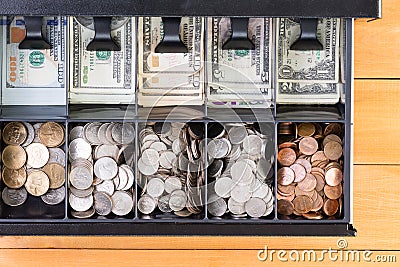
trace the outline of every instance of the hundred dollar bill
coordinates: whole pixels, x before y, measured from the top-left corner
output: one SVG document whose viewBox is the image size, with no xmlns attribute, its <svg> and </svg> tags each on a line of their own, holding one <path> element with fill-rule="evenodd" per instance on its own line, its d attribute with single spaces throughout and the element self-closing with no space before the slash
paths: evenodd
<svg viewBox="0 0 400 267">
<path fill-rule="evenodd" d="M 70 102 L 75 103 L 88 102 L 84 99 L 90 99 L 90 96 L 83 96 L 90 93 L 92 99 L 101 103 L 122 103 L 120 101 L 129 103 L 135 95 L 135 53 L 135 19 L 124 17 L 114 17 L 112 21 L 111 34 L 115 41 L 119 43 L 121 47 L 121 51 L 90 51 L 86 50 L 87 45 L 91 42 L 95 35 L 93 21 L 91 18 L 79 17 L 71 17 L 70 22 Z M 119 95 L 116 98 L 110 97 L 110 95 Z"/>
<path fill-rule="evenodd" d="M 139 52 L 138 54 L 139 74 L 156 74 L 161 71 L 165 72 L 169 72 L 184 73 L 182 72 L 192 73 L 196 72 L 203 68 L 204 56 L 204 47 L 203 43 L 204 35 L 204 22 L 202 17 L 183 17 L 182 20 L 180 33 L 182 41 L 187 46 L 189 53 L 154 53 L 155 49 L 162 39 L 163 35 L 163 30 L 161 17 L 143 17 L 139 19 L 139 31 L 138 35 L 139 41 Z"/>
<path fill-rule="evenodd" d="M 43 24 L 43 30 L 45 34 L 45 39 L 51 44 L 52 48 L 44 50 L 21 50 L 18 48 L 19 44 L 25 37 L 25 23 L 22 17 L 15 17 L 6 28 L 3 34 L 4 41 L 3 46 L 3 57 L 5 60 L 3 63 L 3 73 L 6 78 L 5 83 L 6 88 L 29 88 L 34 87 L 61 88 L 65 87 L 66 38 L 67 24 L 67 19 L 64 17 L 45 17 Z"/>
<path fill-rule="evenodd" d="M 277 90 L 276 99 L 277 103 L 284 104 L 334 104 L 339 102 L 341 92 L 342 88 L 342 85 L 337 83 L 309 83 L 287 82 L 279 82 Z"/>
<path fill-rule="evenodd" d="M 334 83 L 338 82 L 339 60 L 339 42 L 340 20 L 335 18 L 327 18 L 318 20 L 317 35 L 323 46 L 323 51 L 299 51 L 291 50 L 290 47 L 298 38 L 301 32 L 300 25 L 298 21 L 290 19 L 278 19 L 277 26 L 277 40 L 276 44 L 277 56 L 277 75 L 278 81 L 295 82 L 311 82 Z"/>
<path fill-rule="evenodd" d="M 255 44 L 255 50 L 223 50 L 222 47 L 229 37 L 231 32 L 231 27 L 229 18 L 208 18 L 208 61 L 209 65 L 208 78 L 209 83 L 224 83 L 247 84 L 250 82 L 261 88 L 271 88 L 270 72 L 272 39 L 271 37 L 272 29 L 271 19 L 267 18 L 249 18 L 248 35 Z"/>
</svg>

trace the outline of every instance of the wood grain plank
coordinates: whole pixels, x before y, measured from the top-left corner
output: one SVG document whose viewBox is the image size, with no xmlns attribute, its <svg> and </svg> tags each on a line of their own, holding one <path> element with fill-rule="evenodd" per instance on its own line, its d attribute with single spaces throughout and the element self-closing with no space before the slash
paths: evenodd
<svg viewBox="0 0 400 267">
<path fill-rule="evenodd" d="M 400 81 L 384 80 L 355 80 L 354 111 L 354 164 L 400 164 L 400 150 L 396 145 L 400 139 Z M 398 61 L 400 62 L 400 56 Z"/>
<path fill-rule="evenodd" d="M 272 258 L 268 258 L 264 261 L 258 260 L 258 250 L 241 250 L 237 251 L 227 250 L 223 250 L 219 251 L 215 250 L 167 250 L 154 250 L 150 251 L 142 250 L 91 250 L 69 249 L 42 249 L 20 250 L 0 249 L 0 261 L 3 266 L 93 266 L 170 266 L 225 266 L 229 267 L 236 266 L 265 266 L 272 263 L 276 266 L 306 266 L 341 266 L 345 266 L 351 264 L 351 266 L 365 266 L 368 259 L 373 263 L 378 264 L 377 260 L 387 259 L 388 260 L 390 256 L 392 262 L 400 260 L 400 251 L 390 251 L 386 252 L 378 251 L 373 251 L 367 257 L 363 256 L 363 251 L 356 252 L 360 257 L 360 261 L 354 261 L 353 256 L 344 250 L 341 252 L 333 252 L 331 261 L 328 254 L 323 254 L 319 251 L 315 251 L 315 262 L 313 257 L 308 261 L 308 254 L 304 254 L 304 260 L 302 260 L 303 251 L 298 251 L 300 261 L 295 262 L 289 258 L 290 250 L 283 254 L 278 258 L 277 252 L 272 254 Z M 291 255 L 296 258 L 296 253 Z M 397 263 L 391 263 L 393 267 Z"/>
<path fill-rule="evenodd" d="M 355 21 L 355 32 L 354 36 L 355 46 L 354 62 L 355 68 L 355 78 L 400 78 L 400 51 L 399 47 L 400 41 L 400 23 L 399 18 L 400 12 L 398 0 L 383 0 L 382 7 L 383 5 L 382 19 L 380 19 L 369 22 L 365 19 Z"/>
<path fill-rule="evenodd" d="M 305 237 L 187 237 L 84 237 L 77 236 L 73 237 L 18 237 L 2 236 L 0 240 L 0 248 L 72 248 L 111 249 L 220 249 L 247 249 L 258 250 L 266 245 L 272 249 L 290 249 L 323 248 L 336 247 L 338 237 L 319 237 L 317 243 L 315 238 Z M 400 181 L 399 176 L 400 166 L 357 165 L 354 171 L 354 224 L 358 232 L 358 236 L 346 238 L 350 249 L 400 249 L 400 210 L 396 207 L 400 207 Z"/>
</svg>

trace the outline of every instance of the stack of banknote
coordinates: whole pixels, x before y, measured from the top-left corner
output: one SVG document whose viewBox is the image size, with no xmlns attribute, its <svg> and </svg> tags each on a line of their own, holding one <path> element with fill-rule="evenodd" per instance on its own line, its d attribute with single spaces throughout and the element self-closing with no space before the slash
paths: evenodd
<svg viewBox="0 0 400 267">
<path fill-rule="evenodd" d="M 135 102 L 135 92 L 136 86 L 135 81 L 136 69 L 136 63 L 135 59 L 136 55 L 136 27 L 134 18 L 122 17 L 112 17 L 111 36 L 121 46 L 121 51 L 89 51 L 85 48 L 93 39 L 95 34 L 94 27 L 94 22 L 92 17 L 72 17 L 69 21 L 69 55 L 70 61 L 69 84 L 69 93 L 70 103 L 78 104 L 81 103 L 92 103 L 99 104 L 103 103 L 112 104 L 129 104 Z"/>
<path fill-rule="evenodd" d="M 333 104 L 338 102 L 341 94 L 341 84 L 339 84 L 339 75 L 340 57 L 339 53 L 340 29 L 340 20 L 335 18 L 328 18 L 318 20 L 317 35 L 319 40 L 323 46 L 323 50 L 297 51 L 289 48 L 299 37 L 301 33 L 300 21 L 291 19 L 278 19 L 276 27 L 276 73 L 277 78 L 276 99 L 277 103 L 288 104 Z"/>
<path fill-rule="evenodd" d="M 138 47 L 138 104 L 147 107 L 165 106 L 186 105 L 202 105 L 204 102 L 204 74 L 205 70 L 204 65 L 204 22 L 202 17 L 184 17 L 181 22 L 180 35 L 182 41 L 188 49 L 188 53 L 155 53 L 155 48 L 161 41 L 163 37 L 163 26 L 161 17 L 146 17 L 139 18 Z"/>
</svg>

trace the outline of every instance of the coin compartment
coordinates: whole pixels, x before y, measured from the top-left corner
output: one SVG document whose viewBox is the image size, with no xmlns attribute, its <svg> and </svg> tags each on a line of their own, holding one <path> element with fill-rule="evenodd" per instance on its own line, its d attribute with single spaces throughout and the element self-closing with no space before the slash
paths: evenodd
<svg viewBox="0 0 400 267">
<path fill-rule="evenodd" d="M 65 210 L 66 198 L 60 203 L 56 205 L 49 205 L 43 202 L 40 196 L 34 196 L 28 193 L 26 201 L 22 205 L 18 206 L 7 206 L 2 199 L 1 203 L 0 214 L 0 218 L 5 219 L 28 221 L 34 219 L 42 219 L 46 220 L 55 219 L 64 219 L 66 215 Z M 49 120 L 42 121 L 40 120 L 36 120 L 34 121 L 23 121 L 31 124 L 48 122 Z M 1 138 L 1 150 L 2 154 L 7 145 Z M 2 193 L 6 186 L 4 183 L 3 179 L 1 179 L 0 184 L 0 189 Z M 1 121 L 1 129 L 4 129 L 5 125 L 13 121 Z M 66 126 L 65 121 L 52 121 L 58 123 L 65 128 Z M 66 154 L 66 141 L 60 147 Z M 1 163 L 2 171 L 5 164 Z M 26 162 L 23 168 L 27 169 L 26 168 Z M 63 186 L 66 188 L 66 181 Z M 65 175 L 65 181 L 68 179 Z"/>
<path fill-rule="evenodd" d="M 242 223 L 250 223 L 255 221 L 274 220 L 275 216 L 275 166 L 275 126 L 274 122 L 245 121 L 221 122 L 211 120 L 207 124 L 207 157 L 208 161 L 207 168 L 207 204 L 208 218 L 211 220 L 228 222 L 234 220 L 238 220 Z M 247 211 L 256 209 L 251 203 L 261 204 L 256 201 L 262 202 L 261 208 L 266 210 L 262 216 L 258 209 L 252 217 Z M 249 195 L 249 199 L 237 201 L 237 197 Z M 240 192 L 239 188 L 247 188 L 247 184 L 251 192 Z M 247 177 L 250 172 L 253 179 L 249 185 L 247 182 Z M 225 180 L 232 185 L 227 187 Z M 223 163 L 221 168 L 218 166 L 221 161 Z M 229 152 L 223 150 L 228 148 Z M 238 192 L 234 196 L 234 191 Z M 221 210 L 222 205 L 225 210 Z"/>
<path fill-rule="evenodd" d="M 166 120 L 158 121 L 139 122 L 138 129 L 137 188 L 138 195 L 137 200 L 138 218 L 149 221 L 157 220 L 161 220 L 166 222 L 171 220 L 175 221 L 186 220 L 192 221 L 205 219 L 205 189 L 206 177 L 204 171 L 204 157 L 205 125 L 203 122 L 195 120 L 183 121 L 185 120 L 173 121 Z M 151 152 L 158 152 L 159 158 L 158 162 L 155 162 L 158 167 L 153 170 L 148 172 L 151 157 L 145 155 Z"/>
<path fill-rule="evenodd" d="M 81 221 L 82 219 L 94 221 L 115 220 L 119 221 L 130 220 L 135 219 L 136 211 L 136 172 L 136 140 L 137 130 L 136 124 L 130 121 L 112 120 L 101 120 L 101 123 L 97 120 L 82 120 L 78 121 L 74 120 L 69 122 L 67 128 L 69 136 L 68 142 L 67 167 L 68 165 L 67 180 L 68 187 L 67 188 L 67 213 L 68 219 Z M 107 215 L 100 215 L 95 212 L 90 216 L 77 217 L 72 215 L 74 211 L 69 202 L 71 191 L 70 186 L 72 186 L 70 181 L 71 177 L 70 173 L 72 164 L 70 154 L 71 149 L 70 146 L 73 139 L 76 135 L 71 135 L 71 130 L 78 126 L 84 126 L 91 123 L 99 123 L 104 124 L 109 123 L 128 124 L 133 126 L 135 136 L 133 143 L 129 143 L 127 149 L 123 150 L 123 145 L 120 144 L 116 145 L 119 150 L 117 158 L 118 158 L 117 165 L 119 167 L 125 164 L 131 166 L 134 177 L 133 183 L 127 190 L 123 190 L 131 195 L 133 202 L 133 206 L 131 210 L 127 215 L 119 216 L 111 212 Z M 95 179 L 94 164 L 98 159 L 95 159 L 95 149 L 98 145 L 90 143 L 91 147 L 91 156 L 93 164 L 92 167 L 93 176 Z M 116 185 L 115 183 L 113 186 L 113 193 L 117 192 Z M 95 188 L 90 195 L 94 196 L 96 185 L 91 185 Z M 106 192 L 108 188 L 104 188 L 99 191 Z M 125 159 L 125 156 L 129 156 L 129 160 Z M 94 208 L 94 199 L 92 207 Z M 106 194 L 111 197 L 109 193 Z M 116 176 L 118 176 L 118 172 Z"/>
</svg>

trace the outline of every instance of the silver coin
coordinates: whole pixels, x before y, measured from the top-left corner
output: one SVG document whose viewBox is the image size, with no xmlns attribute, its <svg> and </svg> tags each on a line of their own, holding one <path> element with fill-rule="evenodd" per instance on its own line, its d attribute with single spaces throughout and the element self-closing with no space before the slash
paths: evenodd
<svg viewBox="0 0 400 267">
<path fill-rule="evenodd" d="M 71 142 L 69 146 L 69 155 L 71 160 L 74 160 L 78 158 L 89 159 L 87 158 L 91 157 L 92 152 L 91 145 L 82 138 L 77 138 L 72 141 Z"/>
<path fill-rule="evenodd" d="M 231 198 L 238 202 L 243 203 L 249 200 L 251 196 L 250 187 L 249 185 L 236 185 L 232 188 L 231 193 Z"/>
<path fill-rule="evenodd" d="M 243 146 L 243 150 L 250 155 L 260 155 L 261 153 L 262 144 L 262 140 L 259 136 L 255 135 L 248 135 L 244 140 L 242 144 Z"/>
<path fill-rule="evenodd" d="M 239 215 L 245 213 L 245 207 L 243 202 L 238 202 L 233 199 L 234 198 L 229 198 L 228 203 L 228 207 L 229 211 L 233 214 Z"/>
<path fill-rule="evenodd" d="M 49 159 L 48 163 L 57 163 L 65 167 L 66 156 L 64 151 L 60 148 L 49 148 Z"/>
<path fill-rule="evenodd" d="M 118 168 L 117 164 L 112 158 L 108 157 L 104 157 L 97 160 L 94 165 L 94 174 L 99 178 L 103 180 L 111 180 L 116 176 L 118 172 Z"/>
<path fill-rule="evenodd" d="M 113 195 L 115 190 L 114 183 L 112 180 L 106 180 L 100 184 L 96 185 L 94 189 L 95 189 L 96 192 L 104 192 L 111 196 L 112 195 Z"/>
<path fill-rule="evenodd" d="M 119 145 L 118 144 L 115 140 L 114 140 L 112 136 L 113 128 L 115 125 L 115 123 L 111 123 L 107 126 L 106 131 L 106 138 L 109 144 Z"/>
<path fill-rule="evenodd" d="M 216 180 L 214 186 L 215 192 L 219 197 L 226 198 L 230 197 L 232 188 L 233 188 L 233 181 L 231 178 L 227 177 L 221 177 Z"/>
<path fill-rule="evenodd" d="M 185 208 L 186 207 L 187 197 L 186 193 L 184 191 L 180 190 L 174 190 L 176 191 L 172 192 L 169 200 L 169 204 L 170 208 L 174 211 L 179 211 Z"/>
<path fill-rule="evenodd" d="M 167 193 L 171 193 L 176 190 L 178 190 L 182 188 L 182 183 L 180 179 L 176 177 L 170 177 L 166 179 L 164 183 L 165 190 Z"/>
<path fill-rule="evenodd" d="M 25 127 L 27 130 L 27 137 L 25 141 L 20 145 L 23 147 L 25 147 L 32 143 L 35 137 L 35 130 L 33 126 L 29 123 L 25 122 L 22 122 Z"/>
<path fill-rule="evenodd" d="M 129 144 L 134 142 L 135 136 L 135 130 L 132 124 L 126 123 L 116 123 L 112 129 L 112 138 L 117 142 L 120 144 Z"/>
<path fill-rule="evenodd" d="M 121 190 L 127 185 L 128 181 L 128 175 L 126 171 L 120 166 L 119 168 L 118 166 L 118 171 L 119 183 L 118 188 L 117 186 L 116 190 Z"/>
<path fill-rule="evenodd" d="M 158 152 L 164 151 L 168 149 L 167 148 L 166 144 L 160 141 L 161 142 L 153 142 L 150 146 L 150 148 L 156 150 Z"/>
<path fill-rule="evenodd" d="M 118 162 L 122 162 L 124 160 L 127 165 L 133 166 L 135 163 L 135 146 L 132 144 L 128 145 L 122 145 L 120 151 L 119 149 L 117 160 L 118 158 Z"/>
<path fill-rule="evenodd" d="M 64 201 L 65 197 L 65 187 L 63 186 L 57 189 L 49 189 L 49 191 L 45 194 L 41 196 L 42 201 L 47 204 L 50 205 L 55 205 L 59 204 Z"/>
<path fill-rule="evenodd" d="M 93 123 L 89 123 L 84 126 L 84 138 L 92 145 L 97 145 L 101 144 L 101 143 L 98 136 L 99 129 L 101 125 L 101 123 L 99 122 L 91 122 Z"/>
<path fill-rule="evenodd" d="M 229 154 L 231 149 L 231 145 L 229 141 L 228 140 L 224 138 L 219 138 L 221 139 L 216 139 L 212 140 L 209 142 L 207 147 L 209 156 L 213 158 L 220 159 L 225 157 Z"/>
<path fill-rule="evenodd" d="M 164 195 L 158 199 L 157 205 L 160 211 L 164 213 L 168 213 L 173 211 L 172 210 L 169 205 L 169 201 L 170 195 Z"/>
<path fill-rule="evenodd" d="M 76 167 L 71 170 L 69 175 L 70 181 L 70 182 L 75 188 L 79 190 L 83 190 L 87 189 L 91 187 L 93 182 L 93 174 L 91 170 L 82 166 L 83 167 Z"/>
<path fill-rule="evenodd" d="M 224 215 L 227 210 L 227 206 L 226 201 L 222 198 L 218 198 L 217 200 L 208 204 L 208 212 L 212 215 L 218 217 Z"/>
<path fill-rule="evenodd" d="M 132 211 L 133 207 L 133 201 L 132 196 L 128 193 L 124 191 L 116 191 L 112 196 L 112 204 L 113 202 L 112 211 L 113 213 L 118 216 L 124 216 L 128 214 Z"/>
<path fill-rule="evenodd" d="M 125 25 L 130 19 L 130 17 L 124 17 L 120 16 L 122 17 L 112 17 L 111 22 L 111 30 L 113 31 L 118 29 Z M 95 24 L 94 26 L 94 21 L 93 17 L 89 16 L 78 16 L 80 17 L 75 17 L 75 18 L 78 22 L 80 24 L 84 27 L 85 27 L 91 30 L 94 30 Z"/>
<path fill-rule="evenodd" d="M 156 134 L 152 133 L 153 134 L 149 134 L 144 137 L 143 138 L 141 141 L 141 143 L 146 143 L 146 142 L 151 140 L 152 141 L 157 142 L 155 141 L 160 141 L 159 137 Z"/>
<path fill-rule="evenodd" d="M 25 148 L 27 155 L 27 164 L 29 167 L 36 168 L 40 168 L 42 167 L 48 162 L 49 158 L 49 151 L 46 146 L 40 143 L 32 143 Z"/>
<path fill-rule="evenodd" d="M 177 139 L 173 141 L 172 146 L 172 151 L 176 154 L 174 155 L 178 155 L 184 150 L 185 146 L 183 142 L 179 139 Z"/>
<path fill-rule="evenodd" d="M 119 153 L 120 149 L 115 145 L 100 145 L 96 147 L 94 151 L 94 159 L 97 160 L 103 157 L 109 157 L 115 159 L 113 160 L 117 160 L 118 158 Z"/>
<path fill-rule="evenodd" d="M 235 184 L 243 184 L 248 185 L 252 183 L 252 182 L 255 177 L 251 167 L 247 162 L 243 161 L 237 161 L 237 162 L 233 164 L 231 168 L 230 167 L 232 179 Z"/>
<path fill-rule="evenodd" d="M 74 126 L 76 127 L 72 128 L 69 134 L 69 137 L 70 141 L 71 141 L 78 138 L 84 138 L 83 131 L 84 127 L 82 126 Z"/>
<path fill-rule="evenodd" d="M 259 177 L 266 178 L 272 166 L 270 161 L 265 160 L 267 159 L 261 158 L 257 164 L 257 167 L 256 172 Z"/>
<path fill-rule="evenodd" d="M 267 208 L 264 214 L 263 215 L 263 216 L 267 216 L 271 214 L 274 208 L 274 205 L 269 205 L 271 206 L 267 206 Z"/>
<path fill-rule="evenodd" d="M 112 204 L 112 199 L 104 192 L 96 192 L 94 195 L 94 207 L 97 214 L 104 216 L 106 216 L 110 214 L 112 210 L 113 202 Z"/>
<path fill-rule="evenodd" d="M 139 172 L 143 174 L 144 175 L 151 175 L 157 173 L 159 165 L 158 163 L 155 165 L 147 165 L 144 163 L 143 162 L 142 158 L 140 158 L 137 165 Z"/>
<path fill-rule="evenodd" d="M 137 204 L 138 205 L 138 209 L 141 213 L 145 214 L 149 214 L 153 212 L 154 211 L 156 207 L 156 203 L 154 199 L 149 195 L 147 194 L 143 194 L 145 195 L 141 196 Z"/>
<path fill-rule="evenodd" d="M 145 150 L 150 148 L 150 146 L 154 143 L 158 141 L 150 140 L 148 141 L 144 142 L 146 143 L 141 144 L 141 152 L 145 151 Z"/>
<path fill-rule="evenodd" d="M 149 179 L 147 186 L 147 193 L 154 198 L 160 197 L 163 194 L 164 190 L 164 181 L 158 178 L 154 178 L 150 180 Z"/>
<path fill-rule="evenodd" d="M 120 168 L 124 169 L 128 176 L 128 181 L 126 185 L 121 189 L 123 190 L 127 190 L 131 189 L 134 183 L 135 179 L 134 170 L 129 166 L 124 164 L 120 166 L 122 167 Z"/>
<path fill-rule="evenodd" d="M 41 143 L 39 136 L 39 131 L 40 127 L 44 124 L 42 123 L 35 123 L 33 126 L 35 134 L 34 138 L 33 143 Z"/>
<path fill-rule="evenodd" d="M 154 165 L 159 163 L 159 152 L 154 149 L 150 149 L 150 148 L 143 151 L 141 158 L 142 162 L 147 165 Z"/>
<path fill-rule="evenodd" d="M 69 188 L 70 192 L 71 193 L 77 197 L 82 197 L 80 198 L 86 197 L 92 194 L 94 189 L 94 187 L 92 186 L 87 189 L 83 190 L 76 189 L 76 188 L 71 185 Z"/>
<path fill-rule="evenodd" d="M 99 128 L 98 132 L 98 136 L 100 143 L 107 145 L 111 145 L 112 144 L 107 138 L 106 133 L 108 128 L 111 123 L 103 123 Z"/>
<path fill-rule="evenodd" d="M 77 197 L 75 195 L 71 194 L 69 194 L 69 203 L 72 209 L 73 209 L 76 211 L 86 211 L 90 209 L 92 207 L 93 203 L 93 196 L 91 195 L 88 196 L 83 198 Z"/>
<path fill-rule="evenodd" d="M 245 204 L 245 208 L 246 212 L 249 216 L 254 218 L 258 218 L 264 215 L 267 209 L 266 204 L 261 198 L 251 197 Z"/>
<path fill-rule="evenodd" d="M 172 167 L 172 163 L 175 158 L 176 160 L 176 156 L 174 152 L 166 150 L 167 151 L 162 151 L 160 154 L 159 162 L 161 167 L 165 168 L 166 169 L 171 169 Z"/>
<path fill-rule="evenodd" d="M 95 211 L 93 207 L 92 206 L 89 210 L 85 211 L 76 211 L 72 210 L 71 213 L 72 216 L 79 219 L 86 219 L 92 217 L 95 213 Z"/>
<path fill-rule="evenodd" d="M 23 187 L 19 189 L 13 189 L 6 187 L 5 187 L 2 192 L 2 199 L 3 201 L 6 205 L 16 207 L 14 206 L 19 206 L 25 203 L 26 199 L 27 201 L 28 194 L 25 188 Z"/>
<path fill-rule="evenodd" d="M 269 186 L 267 184 L 263 183 L 261 183 L 256 190 L 252 193 L 252 197 L 260 198 L 261 199 L 265 198 L 268 194 L 270 190 Z"/>
<path fill-rule="evenodd" d="M 241 144 L 248 135 L 246 128 L 243 126 L 236 126 L 238 127 L 233 127 L 229 129 L 228 133 L 229 139 L 230 140 L 232 144 Z"/>
</svg>

